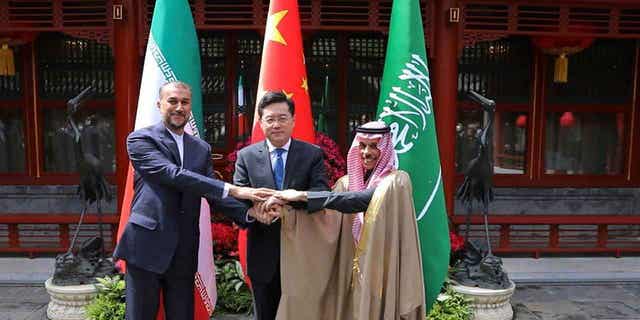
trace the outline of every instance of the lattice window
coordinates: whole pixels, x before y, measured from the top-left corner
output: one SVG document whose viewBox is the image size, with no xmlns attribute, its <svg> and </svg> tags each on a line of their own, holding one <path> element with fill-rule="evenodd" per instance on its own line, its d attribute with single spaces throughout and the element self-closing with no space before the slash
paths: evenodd
<svg viewBox="0 0 640 320">
<path fill-rule="evenodd" d="M 320 113 L 324 113 L 326 127 L 328 135 L 335 140 L 337 139 L 337 104 L 336 89 L 338 68 L 337 51 L 337 38 L 333 35 L 319 35 L 307 42 L 306 57 L 306 65 L 312 109 L 317 128 L 317 123 Z M 327 97 L 326 102 L 324 97 L 325 89 L 327 93 Z"/>
<path fill-rule="evenodd" d="M 238 52 L 236 69 L 238 73 L 238 78 L 242 77 L 244 107 L 243 109 L 246 116 L 244 125 L 246 129 L 245 136 L 249 136 L 251 134 L 255 109 L 260 69 L 262 49 L 262 37 L 255 33 L 248 32 L 240 34 L 236 41 L 237 52 Z"/>
<path fill-rule="evenodd" d="M 15 67 L 16 74 L 12 76 L 0 76 L 0 173 L 23 173 L 26 171 L 25 124 L 25 113 L 23 81 L 24 81 L 23 62 L 24 47 L 18 46 L 13 49 L 14 53 Z"/>
<path fill-rule="evenodd" d="M 209 33 L 202 33 L 199 38 L 201 59 L 202 77 L 203 113 L 205 128 L 205 133 L 204 137 L 207 142 L 211 144 L 214 149 L 220 148 L 224 148 L 227 131 L 226 120 L 225 115 L 226 111 L 225 74 L 225 39 L 223 34 Z"/>
<path fill-rule="evenodd" d="M 347 79 L 347 95 L 348 113 L 347 117 L 348 123 L 347 141 L 351 141 L 354 136 L 354 131 L 356 127 L 366 122 L 374 120 L 376 114 L 381 82 L 387 43 L 386 37 L 380 36 L 353 36 L 348 39 L 348 53 L 349 57 Z"/>
<path fill-rule="evenodd" d="M 42 34 L 38 39 L 37 44 L 39 80 L 40 99 L 67 99 L 76 95 L 86 87 L 93 84 L 96 90 L 97 97 L 104 98 L 113 98 L 114 86 L 113 59 L 111 49 L 108 45 L 100 44 L 95 41 L 79 39 L 55 33 Z"/>
<path fill-rule="evenodd" d="M 24 173 L 26 168 L 25 139 L 24 112 L 24 108 L 18 104 L 4 107 L 0 107 L 0 173 Z"/>
<path fill-rule="evenodd" d="M 494 118 L 494 173 L 499 174 L 524 174 L 527 168 L 525 158 L 527 151 L 527 118 L 530 113 L 530 104 L 533 79 L 530 66 L 533 62 L 532 49 L 529 39 L 514 37 L 495 41 L 479 42 L 472 46 L 464 48 L 459 60 L 458 93 L 461 104 L 458 114 L 456 145 L 456 172 L 463 173 L 466 166 L 477 154 L 477 130 L 485 125 L 485 117 L 480 107 L 466 103 L 466 92 L 473 90 L 495 100 L 498 105 Z"/>
<path fill-rule="evenodd" d="M 114 111 L 112 103 L 114 91 L 113 60 L 110 47 L 95 41 L 79 39 L 60 34 L 49 33 L 40 35 L 36 43 L 38 82 L 40 106 L 38 116 L 41 122 L 44 159 L 44 171 L 52 173 L 71 173 L 77 171 L 76 158 L 70 128 L 67 124 L 66 101 L 75 96 L 91 84 L 95 89 L 96 95 L 83 108 L 78 115 L 78 122 L 83 135 L 83 150 L 97 155 L 101 158 L 104 172 L 111 173 L 115 171 L 115 138 Z"/>
<path fill-rule="evenodd" d="M 500 103 L 526 103 L 530 100 L 532 84 L 531 65 L 533 61 L 532 47 L 528 38 L 521 37 L 519 38 L 511 38 L 494 41 L 480 42 L 471 47 L 465 47 L 459 60 L 458 89 L 459 99 L 463 98 L 466 91 L 473 90 L 485 94 Z"/>
</svg>

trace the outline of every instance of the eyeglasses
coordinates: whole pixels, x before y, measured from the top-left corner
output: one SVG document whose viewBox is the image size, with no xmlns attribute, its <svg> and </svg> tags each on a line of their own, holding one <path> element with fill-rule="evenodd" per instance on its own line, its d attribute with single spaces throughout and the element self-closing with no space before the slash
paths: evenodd
<svg viewBox="0 0 640 320">
<path fill-rule="evenodd" d="M 268 125 L 272 125 L 276 123 L 276 122 L 279 124 L 285 124 L 291 120 L 291 117 L 283 115 L 276 118 L 270 118 L 272 117 L 264 118 L 261 121 L 267 124 Z"/>
</svg>

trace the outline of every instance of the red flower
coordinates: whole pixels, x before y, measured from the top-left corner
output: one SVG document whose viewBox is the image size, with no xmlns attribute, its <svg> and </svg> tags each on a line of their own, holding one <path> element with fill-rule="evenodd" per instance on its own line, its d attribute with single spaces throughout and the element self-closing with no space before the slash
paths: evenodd
<svg viewBox="0 0 640 320">
<path fill-rule="evenodd" d="M 322 149 L 325 157 L 324 162 L 330 186 L 331 186 L 340 178 L 346 174 L 346 162 L 342 156 L 339 147 L 330 137 L 325 134 L 321 132 L 316 132 L 316 139 L 315 143 Z"/>
<path fill-rule="evenodd" d="M 214 252 L 215 256 L 230 257 L 237 256 L 237 242 L 238 232 L 237 227 L 225 222 L 213 222 L 212 225 L 212 236 Z"/>
<path fill-rule="evenodd" d="M 465 239 L 461 236 L 460 236 L 453 232 L 449 232 L 450 237 L 450 241 L 451 251 L 454 252 L 458 251 L 464 247 Z"/>
</svg>

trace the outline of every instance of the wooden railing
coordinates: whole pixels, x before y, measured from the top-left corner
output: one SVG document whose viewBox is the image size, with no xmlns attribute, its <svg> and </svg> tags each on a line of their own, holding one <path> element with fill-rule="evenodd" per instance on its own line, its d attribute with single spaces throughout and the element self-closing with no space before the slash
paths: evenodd
<svg viewBox="0 0 640 320">
<path fill-rule="evenodd" d="M 496 215 L 489 215 L 490 238 L 495 252 L 503 254 L 530 253 L 536 258 L 544 254 L 558 253 L 562 254 L 583 253 L 610 253 L 618 257 L 626 253 L 640 253 L 640 216 L 618 215 Z M 13 214 L 0 216 L 0 253 L 11 253 L 26 254 L 30 256 L 43 253 L 57 253 L 66 251 L 73 237 L 79 218 L 78 214 Z M 119 217 L 113 214 L 103 215 L 103 222 L 106 246 L 108 251 L 113 250 Z M 98 216 L 94 214 L 86 215 L 76 244 L 76 248 L 87 238 L 98 234 Z M 484 235 L 483 217 L 474 214 L 471 218 L 470 239 L 482 239 Z M 464 235 L 465 215 L 452 216 L 452 221 L 458 233 Z"/>
<path fill-rule="evenodd" d="M 537 258 L 544 253 L 611 253 L 618 257 L 625 253 L 640 253 L 640 216 L 618 215 L 489 215 L 490 236 L 493 250 L 497 253 L 531 253 Z M 484 234 L 483 216 L 474 214 L 471 218 L 470 239 L 484 239 Z M 457 215 L 452 217 L 452 221 L 459 235 L 465 235 L 465 215 Z"/>
<path fill-rule="evenodd" d="M 40 214 L 24 213 L 18 214 L 0 215 L 0 253 L 20 253 L 32 256 L 38 253 L 54 253 L 65 252 L 69 247 L 76 229 L 80 214 Z M 110 252 L 114 249 L 115 238 L 119 217 L 113 214 L 106 214 L 102 216 L 103 230 L 106 250 Z M 86 214 L 74 247 L 79 247 L 83 240 L 99 234 L 97 224 L 99 220 L 97 214 Z"/>
</svg>

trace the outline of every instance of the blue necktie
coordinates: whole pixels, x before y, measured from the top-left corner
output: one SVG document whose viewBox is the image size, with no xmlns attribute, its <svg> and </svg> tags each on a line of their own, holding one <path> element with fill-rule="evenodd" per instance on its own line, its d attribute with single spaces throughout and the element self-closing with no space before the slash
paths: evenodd
<svg viewBox="0 0 640 320">
<path fill-rule="evenodd" d="M 286 150 L 282 148 L 277 148 L 275 150 L 277 158 L 275 163 L 274 172 L 274 179 L 276 184 L 276 188 L 279 190 L 283 190 L 284 168 L 284 161 L 282 157 L 282 155 Z"/>
</svg>

